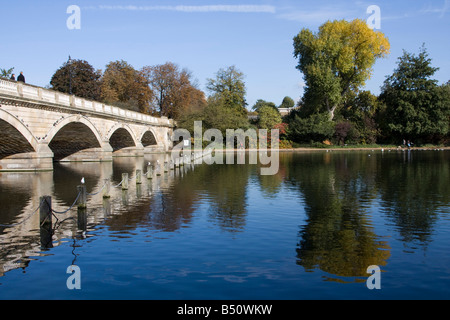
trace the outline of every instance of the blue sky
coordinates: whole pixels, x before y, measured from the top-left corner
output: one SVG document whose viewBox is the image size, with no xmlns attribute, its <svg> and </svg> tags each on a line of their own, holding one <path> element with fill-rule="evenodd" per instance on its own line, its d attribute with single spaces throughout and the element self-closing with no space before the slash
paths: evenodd
<svg viewBox="0 0 450 320">
<path fill-rule="evenodd" d="M 416 53 L 424 42 L 434 66 L 440 68 L 435 77 L 442 83 L 450 80 L 450 0 L 352 1 L 326 1 L 322 0 L 308 1 L 285 0 L 273 1 L 161 0 L 152 1 L 130 0 L 98 1 L 66 0 L 24 0 L 12 1 L 0 0 L 0 10 L 2 17 L 2 27 L 0 33 L 0 68 L 14 67 L 16 75 L 23 70 L 28 83 L 46 87 L 54 73 L 69 57 L 86 60 L 97 69 L 104 69 L 110 61 L 125 60 L 137 69 L 170 61 L 190 70 L 196 79 L 201 90 L 205 90 L 206 78 L 213 78 L 219 69 L 234 65 L 245 74 L 249 108 L 259 99 L 271 101 L 278 105 L 286 95 L 296 100 L 303 94 L 303 81 L 301 73 L 295 68 L 297 62 L 293 56 L 293 37 L 305 27 L 315 31 L 327 20 L 359 18 L 365 20 L 370 16 L 366 9 L 371 5 L 377 5 L 381 11 L 381 31 L 388 37 L 391 44 L 391 53 L 388 58 L 376 62 L 372 78 L 364 88 L 378 94 L 385 77 L 393 72 L 398 57 L 402 55 L 403 50 Z M 71 14 L 66 13 L 69 5 L 77 5 L 81 10 L 80 29 L 69 30 L 66 23 Z"/>
</svg>

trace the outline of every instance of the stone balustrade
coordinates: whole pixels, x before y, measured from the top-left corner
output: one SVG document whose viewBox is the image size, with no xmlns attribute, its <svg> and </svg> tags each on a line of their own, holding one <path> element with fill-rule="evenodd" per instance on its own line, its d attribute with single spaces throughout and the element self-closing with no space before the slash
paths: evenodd
<svg viewBox="0 0 450 320">
<path fill-rule="evenodd" d="M 164 117 L 160 118 L 63 93 L 57 91 L 0 78 L 0 130 L 2 137 L 0 144 L 0 171 L 36 171 L 53 170 L 53 161 L 68 162 L 91 161 L 112 161 L 112 157 L 137 156 L 142 156 L 146 153 L 161 152 L 168 152 L 173 146 L 171 139 L 175 125 L 173 121 Z"/>
<path fill-rule="evenodd" d="M 116 118 L 121 118 L 127 121 L 134 121 L 155 126 L 173 126 L 173 120 L 163 117 L 159 118 L 129 110 L 124 109 L 99 102 L 89 100 L 72 95 L 70 95 L 56 91 L 18 82 L 5 79 L 0 79 L 0 93 L 17 98 L 27 99 L 31 102 L 48 104 L 52 105 L 56 105 L 62 108 L 66 107 L 79 112 L 91 114 L 102 114 L 106 116 L 110 116 Z"/>
</svg>

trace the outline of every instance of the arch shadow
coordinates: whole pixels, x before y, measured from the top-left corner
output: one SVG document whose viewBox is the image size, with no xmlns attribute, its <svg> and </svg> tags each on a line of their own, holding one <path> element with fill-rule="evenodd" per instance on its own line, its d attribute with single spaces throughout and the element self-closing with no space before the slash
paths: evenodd
<svg viewBox="0 0 450 320">
<path fill-rule="evenodd" d="M 115 152 L 124 149 L 138 146 L 138 142 L 133 132 L 129 126 L 124 124 L 117 124 L 110 129 L 110 133 L 107 139 L 112 148 L 113 152 Z"/>
<path fill-rule="evenodd" d="M 37 150 L 38 142 L 32 133 L 25 124 L 8 112 L 4 110 L 0 109 L 0 130 L 1 134 L 0 145 L 0 159 L 16 154 L 36 152 Z"/>
<path fill-rule="evenodd" d="M 84 150 L 95 148 L 101 148 L 102 142 L 101 136 L 94 125 L 87 119 L 77 116 L 73 116 L 65 119 L 53 127 L 48 135 L 49 147 L 54 152 L 54 161 L 60 161 L 67 157 Z"/>
<path fill-rule="evenodd" d="M 156 136 L 152 130 L 148 130 L 142 135 L 141 142 L 144 147 L 153 146 L 157 146 L 158 144 L 158 140 L 157 142 Z"/>
</svg>

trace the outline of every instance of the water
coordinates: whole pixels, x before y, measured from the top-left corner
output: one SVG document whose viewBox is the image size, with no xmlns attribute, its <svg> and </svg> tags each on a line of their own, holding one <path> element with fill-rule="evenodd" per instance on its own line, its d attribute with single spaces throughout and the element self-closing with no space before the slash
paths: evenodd
<svg viewBox="0 0 450 320">
<path fill-rule="evenodd" d="M 0 173 L 0 224 L 21 223 L 12 227 L 0 227 L 0 299 L 209 299 L 271 299 L 275 300 L 320 299 L 450 299 L 450 151 L 375 151 L 371 152 L 346 151 L 281 153 L 278 175 L 261 177 L 258 165 L 198 165 L 174 170 L 137 185 L 131 180 L 128 192 L 112 187 L 110 199 L 103 199 L 101 193 L 88 197 L 87 229 L 79 230 L 76 207 L 53 218 L 54 234 L 50 245 L 42 246 L 39 228 L 39 213 L 29 216 L 38 207 L 40 195 L 51 195 L 54 210 L 62 212 L 73 204 L 81 177 L 85 177 L 88 193 L 97 193 L 109 177 L 117 185 L 126 171 L 133 179 L 136 169 L 146 170 L 146 162 L 165 161 L 165 155 L 149 155 L 144 158 L 116 158 L 113 163 L 76 163 L 55 165 L 55 172 L 35 173 Z M 77 265 L 81 272 L 81 290 L 69 290 L 67 286 L 67 267 Z M 369 290 L 366 285 L 369 265 L 379 265 L 381 289 Z"/>
</svg>

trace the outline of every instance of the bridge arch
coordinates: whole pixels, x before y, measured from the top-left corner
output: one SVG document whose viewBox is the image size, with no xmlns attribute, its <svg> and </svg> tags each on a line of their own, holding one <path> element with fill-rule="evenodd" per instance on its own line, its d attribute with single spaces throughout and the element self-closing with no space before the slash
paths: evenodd
<svg viewBox="0 0 450 320">
<path fill-rule="evenodd" d="M 22 122 L 10 113 L 0 108 L 0 132 L 2 133 L 2 137 L 0 140 L 0 159 L 14 154 L 34 152 L 38 151 L 38 142 L 36 138 L 24 123 Z"/>
<path fill-rule="evenodd" d="M 139 145 L 139 142 L 130 126 L 122 123 L 117 123 L 109 130 L 109 134 L 106 138 L 111 146 L 114 152 L 118 150 L 130 147 L 135 147 Z"/>
<path fill-rule="evenodd" d="M 92 122 L 88 119 L 79 115 L 73 115 L 68 117 L 67 117 L 60 121 L 54 124 L 53 126 L 47 134 L 45 139 L 49 142 L 52 141 L 52 140 L 59 131 L 68 124 L 78 122 L 83 124 L 91 130 L 91 131 L 95 136 L 99 144 L 103 143 L 102 142 L 102 138 L 98 130 Z"/>
<path fill-rule="evenodd" d="M 145 147 L 150 146 L 154 146 L 158 145 L 158 142 L 156 133 L 151 129 L 146 129 L 148 130 L 144 131 L 142 135 L 140 140 L 144 148 Z"/>
<path fill-rule="evenodd" d="M 103 142 L 100 134 L 95 126 L 87 118 L 77 115 L 72 115 L 54 124 L 52 129 L 47 134 L 46 139 L 50 148 L 54 154 L 54 159 L 56 162 L 80 151 L 93 148 L 100 148 Z"/>
</svg>

